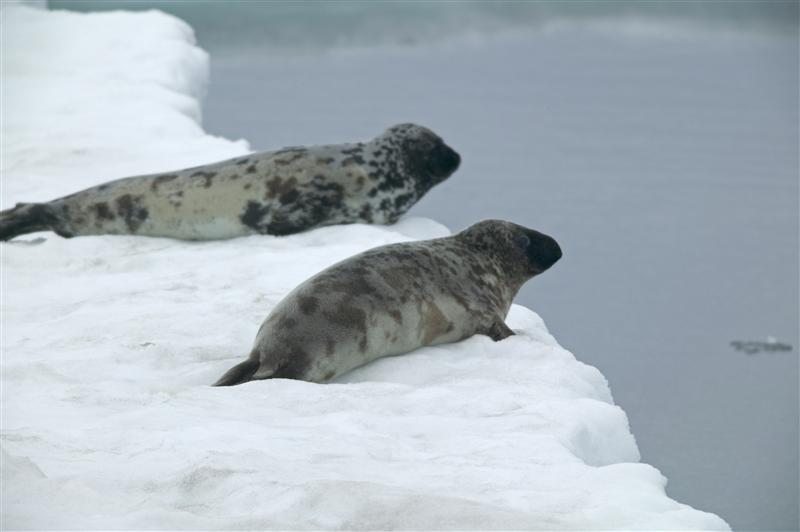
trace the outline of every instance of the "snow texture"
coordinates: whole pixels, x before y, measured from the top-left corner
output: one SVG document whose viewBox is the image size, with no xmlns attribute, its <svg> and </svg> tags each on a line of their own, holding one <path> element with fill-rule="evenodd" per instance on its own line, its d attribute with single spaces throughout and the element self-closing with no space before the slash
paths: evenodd
<svg viewBox="0 0 800 532">
<path fill-rule="evenodd" d="M 673 501 L 665 493 L 666 478 L 642 462 L 624 412 L 614 404 L 604 376 L 559 346 L 536 313 L 514 305 L 507 321 L 519 334 L 496 344 L 484 336 L 378 361 L 327 385 L 285 380 L 260 381 L 226 389 L 208 385 L 246 355 L 259 325 L 271 308 L 299 282 L 338 260 L 377 245 L 449 234 L 446 228 L 428 219 L 408 218 L 393 226 L 335 226 L 287 237 L 256 236 L 226 241 L 198 243 L 135 237 L 87 237 L 65 240 L 52 234 L 2 245 L 2 528 L 39 529 L 728 529 L 720 518 Z M 55 197 L 114 178 L 205 163 L 245 153 L 248 145 L 206 135 L 200 126 L 200 99 L 207 80 L 208 60 L 185 23 L 158 12 L 79 15 L 17 7 L 3 9 L 3 115 L 2 206 Z"/>
</svg>

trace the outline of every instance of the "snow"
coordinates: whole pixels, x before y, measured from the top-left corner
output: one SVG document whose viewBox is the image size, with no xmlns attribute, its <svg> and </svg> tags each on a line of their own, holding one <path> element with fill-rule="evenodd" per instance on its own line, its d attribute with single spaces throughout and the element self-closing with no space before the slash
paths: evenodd
<svg viewBox="0 0 800 532">
<path fill-rule="evenodd" d="M 2 527 L 20 529 L 249 529 L 728 529 L 724 520 L 671 500 L 665 493 L 666 478 L 642 462 L 624 412 L 615 405 L 604 376 L 558 345 L 536 313 L 515 305 L 507 321 L 519 334 L 496 344 L 483 336 L 375 362 L 327 385 L 285 380 L 258 381 L 231 388 L 213 388 L 208 385 L 247 353 L 260 323 L 273 306 L 298 283 L 328 265 L 375 245 L 447 235 L 448 229 L 429 219 L 407 218 L 393 226 L 334 226 L 288 237 L 259 236 L 204 243 L 130 237 L 85 237 L 67 240 L 52 235 L 2 245 Z M 45 199 L 114 178 L 210 162 L 247 152 L 247 144 L 208 136 L 200 127 L 200 98 L 207 80 L 208 56 L 195 46 L 191 28 L 160 12 L 79 15 L 14 6 L 3 9 L 3 74 L 2 205 Z"/>
<path fill-rule="evenodd" d="M 212 158 L 232 157 L 249 150 L 245 141 L 234 142 L 206 135 L 200 125 L 200 99 L 205 93 L 208 69 L 208 55 L 194 44 L 193 30 L 183 22 L 155 11 L 138 14 L 119 12 L 89 15 L 59 11 L 44 13 L 11 5 L 5 9 L 3 27 L 3 170 L 5 174 L 2 204 L 4 209 L 23 199 L 51 199 L 114 177 L 164 170 L 164 166 L 183 167 Z M 25 178 L 13 179 L 19 173 Z"/>
</svg>

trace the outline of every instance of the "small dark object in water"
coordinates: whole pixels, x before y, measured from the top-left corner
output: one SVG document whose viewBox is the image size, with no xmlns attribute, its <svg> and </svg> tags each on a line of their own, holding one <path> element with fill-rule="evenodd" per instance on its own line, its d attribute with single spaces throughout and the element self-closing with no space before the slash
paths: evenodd
<svg viewBox="0 0 800 532">
<path fill-rule="evenodd" d="M 736 351 L 743 351 L 747 354 L 756 354 L 762 352 L 792 351 L 792 346 L 791 345 L 779 342 L 773 339 L 768 339 L 768 341 L 731 341 L 730 344 Z"/>
</svg>

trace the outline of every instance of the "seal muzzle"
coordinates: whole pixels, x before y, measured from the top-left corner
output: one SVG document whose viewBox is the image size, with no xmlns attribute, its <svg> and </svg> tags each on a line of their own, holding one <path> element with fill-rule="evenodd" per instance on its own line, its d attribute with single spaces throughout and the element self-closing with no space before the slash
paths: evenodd
<svg viewBox="0 0 800 532">
<path fill-rule="evenodd" d="M 448 146 L 443 142 L 439 142 L 430 155 L 429 170 L 431 175 L 439 179 L 443 179 L 448 177 L 457 170 L 460 165 L 461 159 L 460 155 L 454 150 Z"/>
<path fill-rule="evenodd" d="M 534 269 L 540 273 L 548 269 L 562 257 L 562 251 L 556 240 L 549 236 L 534 230 L 528 230 L 527 235 L 529 242 L 526 251 L 529 263 Z"/>
</svg>

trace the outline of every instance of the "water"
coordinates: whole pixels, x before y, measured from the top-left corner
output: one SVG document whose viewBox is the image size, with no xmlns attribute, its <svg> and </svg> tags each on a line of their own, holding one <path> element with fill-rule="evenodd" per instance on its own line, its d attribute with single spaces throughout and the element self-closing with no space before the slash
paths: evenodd
<svg viewBox="0 0 800 532">
<path fill-rule="evenodd" d="M 230 138 L 246 137 L 255 149 L 370 138 L 392 123 L 414 121 L 430 126 L 461 152 L 465 162 L 459 172 L 424 198 L 411 213 L 434 218 L 457 230 L 488 216 L 508 219 L 554 234 L 566 252 L 559 265 L 525 287 L 517 300 L 541 313 L 560 343 L 606 374 L 617 402 L 627 411 L 644 459 L 669 477 L 668 493 L 678 500 L 721 515 L 736 529 L 794 530 L 798 528 L 798 67 L 797 3 L 597 3 L 410 4 L 206 3 L 166 2 L 157 4 L 189 21 L 212 58 L 212 82 L 205 108 L 205 129 Z M 731 348 L 730 341 L 766 341 L 770 335 L 793 350 L 751 354 Z M 58 7 L 86 7 L 87 3 L 50 1 Z"/>
</svg>

